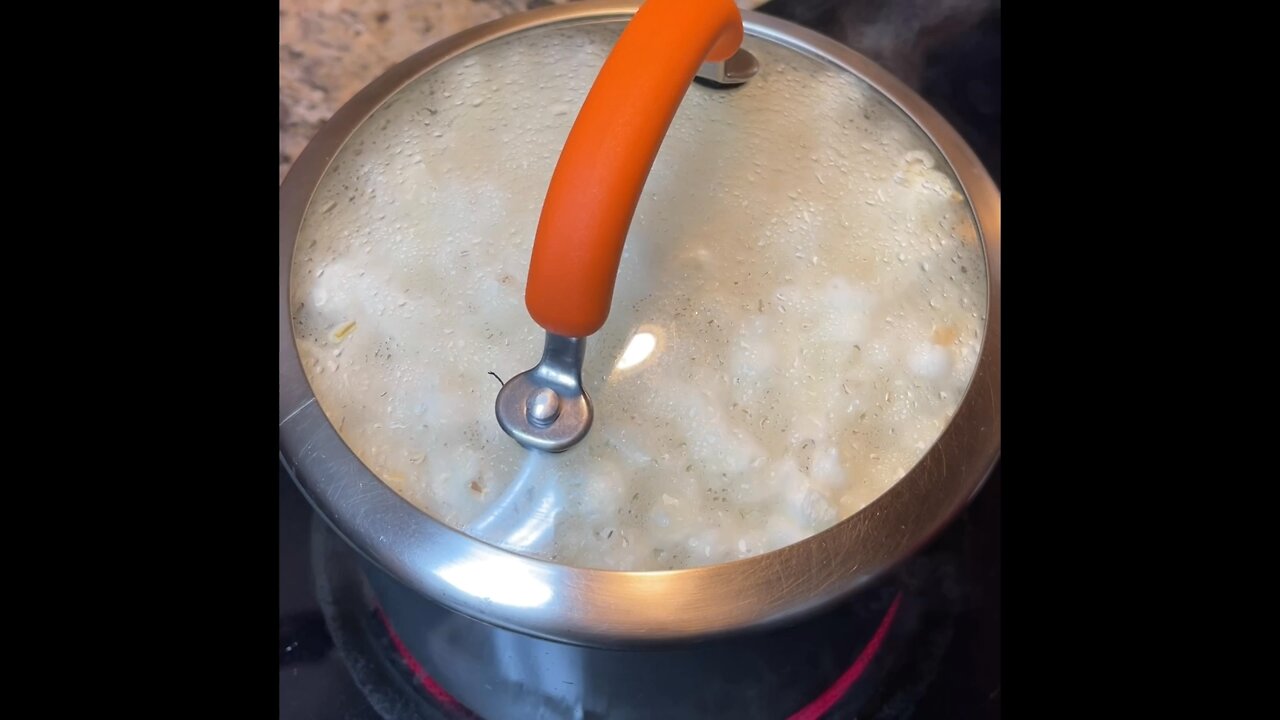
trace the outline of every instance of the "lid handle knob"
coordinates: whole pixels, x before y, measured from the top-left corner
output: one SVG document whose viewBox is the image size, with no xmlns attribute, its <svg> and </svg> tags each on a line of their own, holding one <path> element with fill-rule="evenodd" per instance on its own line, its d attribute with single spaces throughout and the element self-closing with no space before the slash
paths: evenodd
<svg viewBox="0 0 1280 720">
<path fill-rule="evenodd" d="M 535 322 L 549 332 L 568 337 L 587 337 L 601 328 L 608 316 L 624 242 L 647 176 L 680 103 L 704 62 L 719 63 L 731 59 L 743 41 L 743 23 L 734 0 L 646 0 L 631 20 L 606 60 L 573 125 L 551 179 L 536 233 L 526 289 L 526 306 Z"/>
<path fill-rule="evenodd" d="M 756 72 L 753 57 L 735 58 L 744 37 L 741 15 L 733 0 L 647 0 L 634 15 L 606 60 L 573 125 L 551 179 L 535 238 L 526 290 L 526 306 L 533 319 L 548 332 L 540 364 L 504 383 L 495 403 L 500 427 L 525 447 L 553 452 L 564 451 L 584 438 L 592 424 L 592 406 L 580 379 L 586 338 L 601 328 L 608 316 L 624 242 L 646 179 L 672 120 L 690 84 L 699 73 L 717 85 L 739 84 Z"/>
</svg>

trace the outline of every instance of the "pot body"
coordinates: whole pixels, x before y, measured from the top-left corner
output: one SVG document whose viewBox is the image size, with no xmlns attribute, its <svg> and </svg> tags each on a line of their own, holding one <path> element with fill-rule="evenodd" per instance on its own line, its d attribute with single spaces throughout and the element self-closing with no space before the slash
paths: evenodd
<svg viewBox="0 0 1280 720">
<path fill-rule="evenodd" d="M 425 50 L 388 71 L 338 111 L 298 159 L 281 189 L 280 382 L 280 458 L 315 508 L 377 569 L 369 574 L 381 600 L 405 630 L 407 644 L 428 643 L 454 626 L 427 599 L 482 622 L 490 640 L 474 637 L 479 630 L 456 630 L 457 648 L 517 660 L 512 682 L 528 673 L 567 681 L 576 672 L 587 684 L 574 695 L 549 696 L 548 703 L 572 699 L 575 707 L 597 708 L 592 686 L 628 687 L 636 697 L 651 696 L 659 685 L 682 686 L 675 656 L 649 655 L 648 669 L 631 666 L 607 650 L 567 650 L 568 645 L 641 646 L 717 640 L 724 663 L 755 663 L 728 635 L 791 626 L 867 586 L 917 551 L 966 505 L 986 478 L 999 454 L 1000 423 L 999 404 L 1000 266 L 999 195 L 977 158 L 947 123 L 912 91 L 853 51 L 807 30 L 751 12 L 743 13 L 746 34 L 820 59 L 857 76 L 890 99 L 930 137 L 953 170 L 975 214 L 988 265 L 988 313 L 980 360 L 965 399 L 933 448 L 900 481 L 864 509 L 825 531 L 777 551 L 731 563 L 670 572 L 614 572 L 573 568 L 514 554 L 471 538 L 421 512 L 384 484 L 351 452 L 319 406 L 301 368 L 290 319 L 289 275 L 297 233 L 316 185 L 349 135 L 399 89 L 443 62 L 482 44 L 536 27 L 563 22 L 621 22 L 635 12 L 636 4 L 608 0 L 551 7 L 507 17 L 465 32 Z M 817 639 L 794 629 L 791 641 L 779 635 L 779 663 L 802 658 Z M 413 654 L 432 658 L 437 652 L 421 646 Z"/>
<path fill-rule="evenodd" d="M 544 640 L 480 623 L 434 604 L 365 561 L 365 573 L 392 630 L 429 677 L 467 709 L 484 718 L 522 720 L 533 718 L 697 718 L 720 717 L 774 719 L 788 717 L 812 704 L 835 687 L 844 707 L 862 704 L 910 632 L 916 610 L 915 596 L 899 598 L 896 584 L 889 580 L 858 594 L 856 602 L 844 603 L 794 626 L 702 642 L 628 650 L 606 649 Z M 852 678 L 847 687 L 836 687 L 843 674 Z"/>
<path fill-rule="evenodd" d="M 383 718 L 452 718 L 473 715 L 496 718 L 687 717 L 784 718 L 831 705 L 826 717 L 902 718 L 905 708 L 950 707 L 953 714 L 984 707 L 998 685 L 999 485 L 995 483 L 938 541 L 869 588 L 792 628 L 741 635 L 733 639 L 621 652 L 544 641 L 477 622 L 432 603 L 363 560 L 314 512 L 282 545 L 281 560 L 309 562 L 319 612 L 358 689 Z M 282 486 L 281 510 L 299 518 L 307 510 Z M 312 703 L 339 700 L 340 695 L 313 692 Z M 291 577 L 300 582 L 309 573 L 295 566 Z M 944 699 L 922 700 L 938 686 Z M 301 609 L 295 598 L 289 607 L 291 619 Z M 616 688 L 606 683 L 620 675 Z"/>
</svg>

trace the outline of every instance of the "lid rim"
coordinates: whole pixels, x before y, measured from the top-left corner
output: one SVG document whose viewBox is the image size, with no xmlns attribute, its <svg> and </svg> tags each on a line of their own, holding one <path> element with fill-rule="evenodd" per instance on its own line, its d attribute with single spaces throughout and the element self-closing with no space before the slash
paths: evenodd
<svg viewBox="0 0 1280 720">
<path fill-rule="evenodd" d="M 930 138 L 952 170 L 974 212 L 987 263 L 987 322 L 975 372 L 950 424 L 921 460 L 900 480 L 860 511 L 825 531 L 769 553 L 728 563 L 680 570 L 630 572 L 575 568 L 516 554 L 464 534 L 413 506 L 362 464 L 331 425 L 308 385 L 294 338 L 289 300 L 293 248 L 311 196 L 339 149 L 363 122 L 404 86 L 436 66 L 476 46 L 534 27 L 578 20 L 608 20 L 633 14 L 639 3 L 614 0 L 587 0 L 510 15 L 455 35 L 407 58 L 360 91 L 324 125 L 297 160 L 280 188 L 280 456 L 305 496 L 352 546 L 403 583 L 451 609 L 501 627 L 557 641 L 611 646 L 687 640 L 780 624 L 817 610 L 870 582 L 926 544 L 957 515 L 982 486 L 1000 454 L 1000 200 L 998 190 L 975 154 L 943 117 L 902 82 L 851 49 L 802 27 L 752 11 L 742 11 L 746 34 L 819 58 L 861 78 L 907 115 Z M 448 568 L 491 573 L 547 599 L 531 608 L 459 588 Z"/>
</svg>

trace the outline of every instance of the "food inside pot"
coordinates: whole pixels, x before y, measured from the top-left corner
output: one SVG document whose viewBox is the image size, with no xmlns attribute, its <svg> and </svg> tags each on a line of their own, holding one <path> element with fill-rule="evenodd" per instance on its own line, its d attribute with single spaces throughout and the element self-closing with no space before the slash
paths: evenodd
<svg viewBox="0 0 1280 720">
<path fill-rule="evenodd" d="M 760 60 L 760 74 L 734 91 L 691 86 L 658 156 L 628 236 L 609 321 L 587 344 L 584 380 L 597 414 L 584 441 L 556 456 L 522 448 L 499 428 L 492 409 L 501 381 L 529 367 L 542 348 L 543 334 L 522 302 L 531 246 L 548 180 L 572 122 L 622 23 L 541 28 L 487 44 L 435 68 L 400 91 L 360 127 L 332 162 L 307 211 L 293 260 L 291 300 L 300 357 L 319 403 L 348 445 L 376 475 L 423 511 L 482 540 L 568 565 L 627 570 L 673 569 L 725 562 L 777 549 L 825 529 L 863 508 L 903 476 L 940 436 L 965 393 L 979 355 L 986 314 L 985 260 L 968 201 L 935 147 L 913 122 L 869 85 L 836 66 L 754 37 L 743 45 Z"/>
</svg>

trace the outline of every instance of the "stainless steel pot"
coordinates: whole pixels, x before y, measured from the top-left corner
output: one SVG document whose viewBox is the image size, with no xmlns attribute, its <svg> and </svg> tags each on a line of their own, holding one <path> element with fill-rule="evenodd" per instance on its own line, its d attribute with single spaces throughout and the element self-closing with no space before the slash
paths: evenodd
<svg viewBox="0 0 1280 720">
<path fill-rule="evenodd" d="M 998 457 L 1000 444 L 1000 228 L 998 191 L 976 157 L 950 126 L 912 91 L 855 52 L 808 30 L 749 11 L 742 13 L 746 35 L 821 60 L 865 80 L 909 116 L 927 134 L 949 165 L 975 215 L 987 263 L 987 318 L 975 374 L 953 420 L 926 454 L 904 477 L 865 508 L 827 530 L 773 552 L 721 565 L 663 572 L 617 572 L 572 567 L 516 554 L 474 539 L 420 511 L 376 477 L 347 446 L 320 406 L 301 366 L 291 321 L 290 269 L 303 216 L 327 167 L 358 127 L 409 82 L 469 50 L 530 29 L 564 23 L 623 23 L 637 11 L 637 3 L 608 0 L 549 7 L 511 16 L 468 30 L 415 54 L 380 77 L 339 110 L 301 154 L 280 190 L 280 450 L 282 460 L 319 513 L 354 547 L 396 581 L 423 597 L 481 622 L 553 641 L 614 646 L 697 640 L 799 620 L 862 587 L 922 547 L 974 497 Z"/>
</svg>

